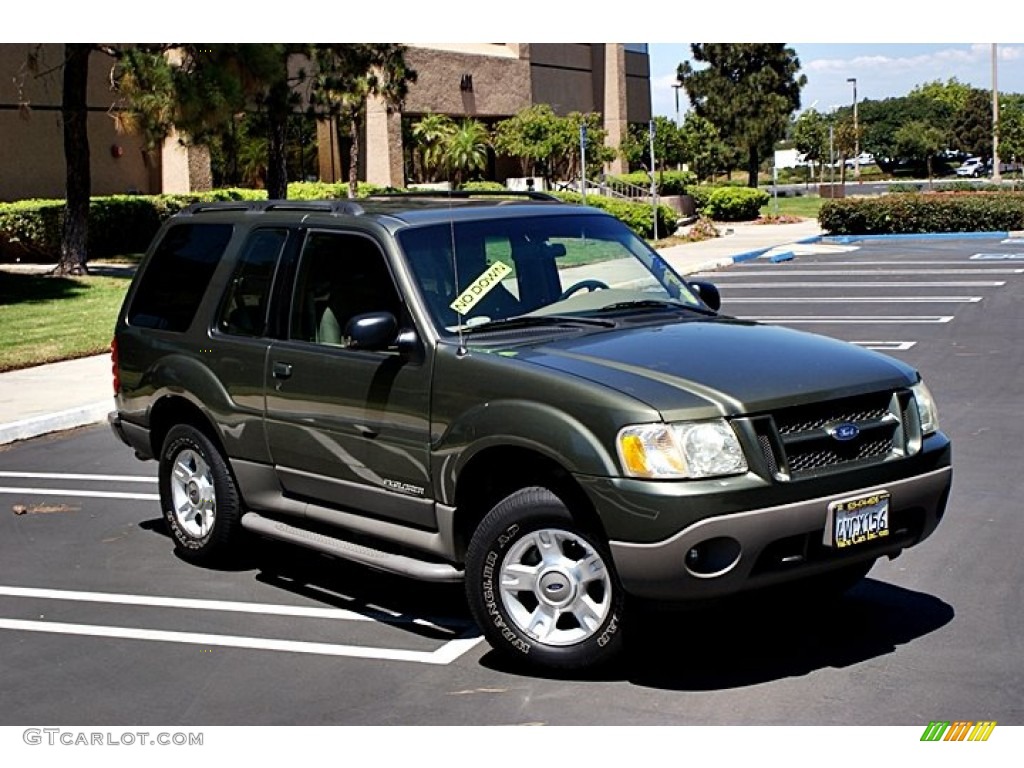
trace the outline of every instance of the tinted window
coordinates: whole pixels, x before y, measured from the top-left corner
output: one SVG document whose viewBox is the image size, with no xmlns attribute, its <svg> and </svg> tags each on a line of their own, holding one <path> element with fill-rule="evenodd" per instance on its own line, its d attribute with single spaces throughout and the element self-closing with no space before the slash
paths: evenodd
<svg viewBox="0 0 1024 768">
<path fill-rule="evenodd" d="M 287 236 L 287 230 L 256 230 L 246 243 L 226 295 L 221 311 L 218 327 L 226 333 L 247 336 L 264 336 L 271 288 L 279 256 Z"/>
<path fill-rule="evenodd" d="M 358 315 L 373 312 L 389 312 L 397 318 L 403 318 L 401 302 L 383 254 L 374 242 L 364 237 L 346 234 L 313 232 L 309 235 L 302 253 L 293 302 L 290 335 L 292 339 L 336 346 L 346 346 L 345 330 L 349 320 Z"/>
<path fill-rule="evenodd" d="M 128 314 L 128 324 L 180 332 L 188 329 L 232 233 L 231 224 L 180 224 L 169 229 L 159 244 L 142 277 Z"/>
</svg>

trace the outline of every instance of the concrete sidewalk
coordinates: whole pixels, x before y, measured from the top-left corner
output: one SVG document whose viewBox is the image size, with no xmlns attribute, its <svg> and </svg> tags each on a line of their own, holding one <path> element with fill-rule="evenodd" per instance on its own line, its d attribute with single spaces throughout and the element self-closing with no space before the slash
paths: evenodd
<svg viewBox="0 0 1024 768">
<path fill-rule="evenodd" d="M 112 373 L 109 354 L 0 373 L 0 445 L 49 433 L 102 422 L 113 407 Z M 673 246 L 659 251 L 673 267 L 683 275 L 709 271 L 737 262 L 760 257 L 781 259 L 790 258 L 821 237 L 822 233 L 816 221 L 809 220 L 798 223 L 765 225 L 744 223 L 718 226 L 723 236 L 710 240 Z"/>
</svg>

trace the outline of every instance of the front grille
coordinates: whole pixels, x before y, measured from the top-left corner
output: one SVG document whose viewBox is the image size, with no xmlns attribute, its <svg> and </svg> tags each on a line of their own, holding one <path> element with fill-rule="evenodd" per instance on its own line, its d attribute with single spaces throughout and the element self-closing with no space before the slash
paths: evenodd
<svg viewBox="0 0 1024 768">
<path fill-rule="evenodd" d="M 908 437 L 907 425 L 916 422 L 908 417 L 912 401 L 909 391 L 883 392 L 783 409 L 773 412 L 769 417 L 755 419 L 757 438 L 767 468 L 772 475 L 781 480 L 798 479 L 816 474 L 878 463 L 909 454 L 915 442 Z M 832 432 L 841 425 L 856 427 L 856 436 L 841 441 Z"/>
</svg>

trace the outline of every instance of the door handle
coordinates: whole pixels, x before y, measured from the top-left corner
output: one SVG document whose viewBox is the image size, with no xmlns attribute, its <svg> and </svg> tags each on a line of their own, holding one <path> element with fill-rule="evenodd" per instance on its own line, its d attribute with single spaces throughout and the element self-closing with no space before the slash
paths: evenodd
<svg viewBox="0 0 1024 768">
<path fill-rule="evenodd" d="M 292 374 L 292 365 L 287 363 L 275 362 L 272 366 L 272 376 L 277 379 L 282 380 L 290 378 Z"/>
</svg>

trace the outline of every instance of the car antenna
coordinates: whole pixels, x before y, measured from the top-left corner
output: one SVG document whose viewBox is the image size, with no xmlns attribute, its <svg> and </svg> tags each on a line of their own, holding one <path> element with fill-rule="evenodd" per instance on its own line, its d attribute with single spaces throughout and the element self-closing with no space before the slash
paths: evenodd
<svg viewBox="0 0 1024 768">
<path fill-rule="evenodd" d="M 456 296 L 459 296 L 460 284 L 456 246 L 456 240 L 454 219 L 453 212 L 453 197 L 451 186 L 452 182 L 449 179 L 448 201 L 450 234 L 451 242 L 451 254 Z M 457 354 L 459 357 L 464 356 L 467 352 L 463 329 L 463 315 L 460 309 L 456 308 L 457 318 L 457 325 L 458 345 Z"/>
</svg>

